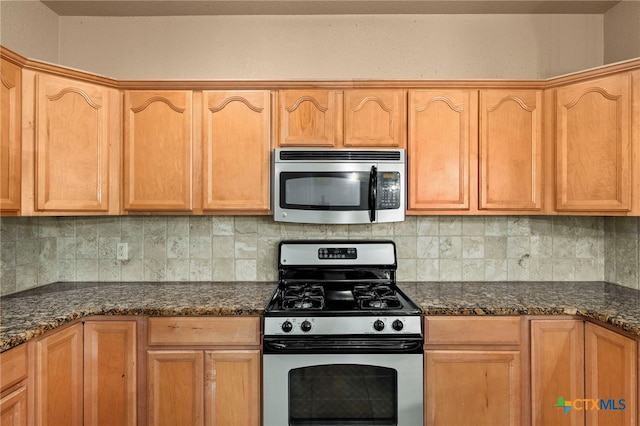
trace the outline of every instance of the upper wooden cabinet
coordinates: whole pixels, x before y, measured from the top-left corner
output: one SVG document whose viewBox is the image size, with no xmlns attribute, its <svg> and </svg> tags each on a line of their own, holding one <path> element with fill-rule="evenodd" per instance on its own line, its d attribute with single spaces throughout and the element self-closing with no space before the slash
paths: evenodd
<svg viewBox="0 0 640 426">
<path fill-rule="evenodd" d="M 408 95 L 408 183 L 409 194 L 408 201 L 408 208 L 415 211 L 430 210 L 469 210 L 471 201 L 470 177 L 477 169 L 472 163 L 471 157 L 477 143 L 477 92 L 470 90 L 411 90 Z"/>
<path fill-rule="evenodd" d="M 247 214 L 270 211 L 270 185 L 271 95 L 269 91 L 205 91 L 203 95 L 204 103 L 202 164 L 203 176 L 202 182 L 203 194 L 203 211 L 234 211 Z"/>
<path fill-rule="evenodd" d="M 572 84 L 556 89 L 556 210 L 561 211 L 629 211 L 631 206 L 631 101 L 631 74 L 625 73 L 580 83 Z"/>
<path fill-rule="evenodd" d="M 35 78 L 35 174 L 34 195 L 35 211 L 50 214 L 117 214 L 119 210 L 119 156 L 120 148 L 119 127 L 120 123 L 117 91 L 95 84 L 85 83 L 46 74 L 37 74 Z"/>
<path fill-rule="evenodd" d="M 192 185 L 193 175 L 193 142 L 192 91 L 126 91 L 124 97 L 124 209 L 128 211 L 191 211 L 193 207 Z"/>
<path fill-rule="evenodd" d="M 21 120 L 22 98 L 21 69 L 10 61 L 0 60 L 0 213 L 17 214 L 20 209 L 21 201 Z"/>
<path fill-rule="evenodd" d="M 356 90 L 345 90 L 344 95 L 344 146 L 356 148 L 365 147 L 376 147 L 401 148 L 405 147 L 406 131 L 406 106 L 404 90 L 394 90 L 384 89 L 378 90 L 358 89 Z"/>
<path fill-rule="evenodd" d="M 326 89 L 315 90 L 280 90 L 279 95 L 278 118 L 279 135 L 278 146 L 286 147 L 385 148 L 404 148 L 406 136 L 406 110 L 405 91 L 401 89 L 356 89 L 343 91 Z"/>
<path fill-rule="evenodd" d="M 335 147 L 340 143 L 342 138 L 341 130 L 342 107 L 341 103 L 342 93 L 332 90 L 280 90 L 279 95 L 278 117 L 279 125 L 279 138 L 278 145 L 282 147 L 306 146 Z"/>
<path fill-rule="evenodd" d="M 542 90 L 480 90 L 479 185 L 479 208 L 489 210 L 530 210 L 534 211 L 542 209 L 542 158 Z"/>
</svg>

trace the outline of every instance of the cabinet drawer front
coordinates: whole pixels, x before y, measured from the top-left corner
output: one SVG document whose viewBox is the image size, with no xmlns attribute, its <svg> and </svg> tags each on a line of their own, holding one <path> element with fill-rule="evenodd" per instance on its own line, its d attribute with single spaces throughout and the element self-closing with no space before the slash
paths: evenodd
<svg viewBox="0 0 640 426">
<path fill-rule="evenodd" d="M 521 342 L 521 321 L 519 317 L 497 317 L 485 318 L 467 317 L 427 317 L 425 320 L 425 344 L 477 344 L 500 345 L 519 345 Z"/>
<path fill-rule="evenodd" d="M 27 344 L 23 344 L 15 348 L 5 352 L 0 355 L 0 388 L 3 390 L 27 377 Z"/>
<path fill-rule="evenodd" d="M 148 318 L 148 345 L 260 345 L 260 322 L 258 317 L 229 316 L 231 317 L 184 317 L 177 318 L 171 317 Z"/>
</svg>

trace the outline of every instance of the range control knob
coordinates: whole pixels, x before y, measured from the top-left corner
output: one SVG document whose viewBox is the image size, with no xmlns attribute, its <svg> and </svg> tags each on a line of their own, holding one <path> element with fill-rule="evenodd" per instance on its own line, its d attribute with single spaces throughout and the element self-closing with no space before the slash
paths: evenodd
<svg viewBox="0 0 640 426">
<path fill-rule="evenodd" d="M 380 320 L 376 320 L 373 324 L 373 328 L 377 331 L 382 331 L 385 327 L 385 326 L 384 322 Z"/>
<path fill-rule="evenodd" d="M 292 323 L 290 321 L 286 321 L 282 323 L 281 327 L 282 331 L 286 332 L 287 333 L 292 331 L 293 327 Z"/>
<path fill-rule="evenodd" d="M 402 321 L 397 319 L 392 323 L 392 328 L 396 331 L 400 331 L 403 329 L 404 325 Z"/>
<path fill-rule="evenodd" d="M 301 323 L 301 330 L 304 332 L 308 332 L 311 330 L 312 326 L 312 324 L 308 321 L 306 320 Z"/>
</svg>

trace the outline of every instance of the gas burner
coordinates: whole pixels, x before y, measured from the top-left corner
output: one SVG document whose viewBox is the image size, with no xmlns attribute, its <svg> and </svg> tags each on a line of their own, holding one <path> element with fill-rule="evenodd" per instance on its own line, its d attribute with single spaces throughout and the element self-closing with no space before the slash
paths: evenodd
<svg viewBox="0 0 640 426">
<path fill-rule="evenodd" d="M 358 303 L 360 309 L 377 309 L 381 310 L 388 309 L 395 309 L 402 308 L 402 304 L 398 298 L 394 290 L 389 285 L 375 284 L 369 285 L 356 285 L 353 290 L 354 296 Z"/>
<path fill-rule="evenodd" d="M 313 284 L 303 284 L 299 285 L 291 285 L 284 290 L 282 300 L 283 298 L 282 307 L 286 310 L 321 310 L 324 306 L 324 289 L 321 285 Z"/>
</svg>

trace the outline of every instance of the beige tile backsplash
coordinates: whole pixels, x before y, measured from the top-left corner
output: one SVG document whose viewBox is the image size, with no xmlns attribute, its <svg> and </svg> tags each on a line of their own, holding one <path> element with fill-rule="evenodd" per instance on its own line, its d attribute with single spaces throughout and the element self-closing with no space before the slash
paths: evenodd
<svg viewBox="0 0 640 426">
<path fill-rule="evenodd" d="M 391 224 L 361 225 L 309 225 L 276 223 L 269 217 L 257 216 L 137 217 L 78 217 L 4 218 L 0 219 L 1 241 L 1 293 L 6 294 L 58 281 L 273 281 L 277 278 L 277 243 L 283 239 L 322 239 L 337 238 L 358 239 L 389 238 L 396 242 L 399 261 L 398 281 L 551 281 L 605 280 L 640 289 L 638 274 L 638 218 L 503 216 L 410 216 L 403 222 Z M 116 245 L 122 242 L 128 243 L 128 260 L 116 260 Z"/>
</svg>

